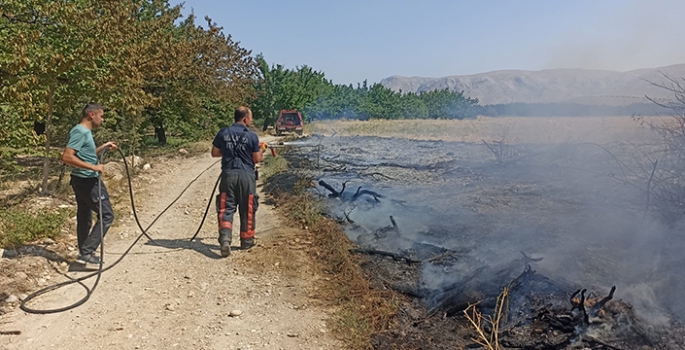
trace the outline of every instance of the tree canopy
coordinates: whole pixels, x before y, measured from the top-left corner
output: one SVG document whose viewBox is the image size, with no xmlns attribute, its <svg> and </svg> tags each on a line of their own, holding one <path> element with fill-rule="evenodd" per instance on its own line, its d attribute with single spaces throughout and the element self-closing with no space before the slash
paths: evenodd
<svg viewBox="0 0 685 350">
<path fill-rule="evenodd" d="M 114 140 L 125 140 L 130 150 L 135 149 L 148 128 L 154 127 L 160 142 L 165 143 L 168 131 L 189 139 L 202 137 L 227 123 L 221 118 L 234 106 L 245 103 L 254 94 L 253 83 L 257 77 L 257 65 L 249 50 L 242 47 L 207 17 L 205 27 L 197 25 L 194 14 L 182 20 L 181 5 L 171 6 L 167 0 L 0 0 L 0 132 L 0 146 L 19 148 L 44 144 L 46 153 L 44 185 L 47 177 L 52 139 L 64 145 L 69 127 L 78 121 L 78 112 L 86 102 L 95 101 L 106 107 L 106 121 L 98 136 Z M 45 135 L 40 135 L 32 129 L 39 124 Z"/>
<path fill-rule="evenodd" d="M 269 65 L 262 55 L 257 55 L 260 73 L 255 85 L 256 96 L 251 100 L 256 119 L 263 121 L 265 127 L 273 123 L 275 117 L 281 109 L 296 109 L 302 112 L 307 120 L 337 119 L 341 118 L 356 119 L 461 119 L 475 117 L 478 100 L 466 97 L 462 92 L 456 92 L 445 89 L 421 93 L 408 93 L 396 92 L 378 83 L 369 86 L 366 81 L 355 86 L 351 85 L 335 84 L 326 78 L 324 73 L 305 65 L 289 70 L 278 64 Z"/>
<path fill-rule="evenodd" d="M 171 6 L 167 0 L 105 0 L 101 1 L 79 0 L 1 0 L 0 5 L 0 98 L 1 123 L 0 144 L 15 147 L 29 146 L 45 140 L 31 132 L 35 122 L 45 122 L 51 109 L 54 113 L 54 126 L 69 125 L 77 121 L 78 109 L 88 101 L 97 101 L 108 109 L 105 127 L 109 135 L 128 139 L 148 127 L 153 126 L 191 137 L 199 137 L 209 124 L 216 124 L 217 114 L 236 105 L 246 103 L 253 93 L 252 85 L 257 75 L 257 66 L 249 50 L 243 48 L 207 17 L 205 28 L 197 24 L 194 14 L 182 19 L 180 6 Z"/>
</svg>

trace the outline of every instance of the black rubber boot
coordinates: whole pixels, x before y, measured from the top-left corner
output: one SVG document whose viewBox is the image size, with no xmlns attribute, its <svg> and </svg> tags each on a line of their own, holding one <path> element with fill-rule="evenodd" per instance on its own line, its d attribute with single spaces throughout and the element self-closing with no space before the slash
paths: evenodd
<svg viewBox="0 0 685 350">
<path fill-rule="evenodd" d="M 230 256 L 231 252 L 231 248 L 230 243 L 226 242 L 228 241 L 223 241 L 221 244 L 221 255 L 222 257 L 226 257 Z"/>
<path fill-rule="evenodd" d="M 221 248 L 221 255 L 222 257 L 226 257 L 230 256 L 231 252 L 231 238 L 230 233 L 226 234 L 222 232 L 220 235 L 219 239 L 219 243 Z"/>
<path fill-rule="evenodd" d="M 242 250 L 246 250 L 251 248 L 255 245 L 255 241 L 254 238 L 249 238 L 251 239 L 241 239 L 241 248 Z"/>
</svg>

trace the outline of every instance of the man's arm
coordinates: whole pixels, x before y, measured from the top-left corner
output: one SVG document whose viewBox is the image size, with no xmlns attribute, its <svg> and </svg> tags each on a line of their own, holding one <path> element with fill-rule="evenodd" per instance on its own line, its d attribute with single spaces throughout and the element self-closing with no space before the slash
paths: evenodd
<svg viewBox="0 0 685 350">
<path fill-rule="evenodd" d="M 102 151 L 108 148 L 112 150 L 117 150 L 118 147 L 117 146 L 115 143 L 110 141 L 102 145 L 96 149 L 96 154 L 99 155 L 103 152 Z"/>
<path fill-rule="evenodd" d="M 221 146 L 222 148 L 223 142 L 222 138 L 221 136 L 225 129 L 221 129 L 217 135 L 215 137 L 212 143 L 211 156 L 214 157 L 222 157 Z"/>
<path fill-rule="evenodd" d="M 222 155 L 221 150 L 215 146 L 212 146 L 212 148 L 211 153 L 212 157 L 221 157 Z"/>
<path fill-rule="evenodd" d="M 95 165 L 85 162 L 76 156 L 77 151 L 73 149 L 67 147 L 63 153 L 61 161 L 66 164 L 74 167 L 81 168 L 97 172 L 103 172 L 105 167 L 101 164 Z"/>
<path fill-rule="evenodd" d="M 257 135 L 253 133 L 251 133 L 251 141 L 252 159 L 255 165 L 262 161 L 263 157 L 263 152 L 267 149 L 265 148 L 260 147 L 260 143 Z"/>
<path fill-rule="evenodd" d="M 260 151 L 252 153 L 252 157 L 254 164 L 258 164 L 263 158 L 263 152 L 261 149 Z"/>
</svg>

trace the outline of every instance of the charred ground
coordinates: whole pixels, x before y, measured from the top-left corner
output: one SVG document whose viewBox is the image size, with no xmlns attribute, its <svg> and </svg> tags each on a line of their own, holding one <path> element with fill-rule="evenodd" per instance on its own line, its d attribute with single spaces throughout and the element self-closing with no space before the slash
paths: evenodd
<svg viewBox="0 0 685 350">
<path fill-rule="evenodd" d="M 464 143 L 372 137 L 313 137 L 309 144 L 318 146 L 318 152 L 298 152 L 319 184 L 315 193 L 327 199 L 329 212 L 346 226 L 346 234 L 360 246 L 355 252 L 365 256 L 364 265 L 376 287 L 391 289 L 408 297 L 392 329 L 374 337 L 373 346 L 379 349 L 402 348 L 445 349 L 470 345 L 474 331 L 465 320 L 463 310 L 475 302 L 485 314 L 491 313 L 502 290 L 508 286 L 509 296 L 499 339 L 504 347 L 532 349 L 565 349 L 579 346 L 595 349 L 680 349 L 685 341 L 680 323 L 685 304 L 678 297 L 685 281 L 677 266 L 682 266 L 682 243 L 678 221 L 665 225 L 648 209 L 644 192 L 619 159 L 630 159 L 635 145 L 624 143 L 599 144 L 569 143 L 548 145 Z"/>
</svg>

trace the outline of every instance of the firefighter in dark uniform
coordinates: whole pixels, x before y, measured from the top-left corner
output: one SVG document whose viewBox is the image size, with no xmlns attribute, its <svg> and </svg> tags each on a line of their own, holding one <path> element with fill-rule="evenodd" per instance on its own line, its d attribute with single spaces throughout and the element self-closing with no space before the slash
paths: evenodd
<svg viewBox="0 0 685 350">
<path fill-rule="evenodd" d="M 234 113 L 234 125 L 221 129 L 214 139 L 211 153 L 213 157 L 222 157 L 222 173 L 220 183 L 220 193 L 216 199 L 219 229 L 219 243 L 221 247 L 221 255 L 226 258 L 231 252 L 233 218 L 237 208 L 240 218 L 240 231 L 241 249 L 248 249 L 255 245 L 255 215 L 258 205 L 258 197 L 256 193 L 256 180 L 255 165 L 262 160 L 264 148 L 260 148 L 258 136 L 247 128 L 252 125 L 253 117 L 251 110 L 246 107 L 238 107 Z"/>
</svg>

